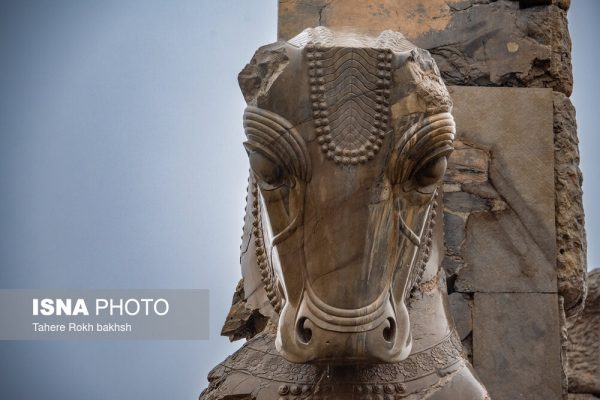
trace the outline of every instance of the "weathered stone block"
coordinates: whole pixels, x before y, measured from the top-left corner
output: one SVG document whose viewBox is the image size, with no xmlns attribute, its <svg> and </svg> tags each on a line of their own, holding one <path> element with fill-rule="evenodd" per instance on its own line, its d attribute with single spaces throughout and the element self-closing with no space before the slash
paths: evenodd
<svg viewBox="0 0 600 400">
<path fill-rule="evenodd" d="M 459 254 L 461 246 L 465 237 L 465 218 L 459 215 L 456 215 L 445 211 L 444 216 L 445 239 L 446 247 L 447 251 L 453 254 Z M 449 194 L 444 195 L 448 196 Z"/>
<path fill-rule="evenodd" d="M 419 47 L 430 50 L 439 66 L 446 84 L 481 86 L 508 86 L 549 87 L 569 95 L 572 90 L 572 74 L 570 53 L 571 45 L 568 30 L 564 0 L 542 7 L 520 8 L 519 2 L 503 0 L 498 1 L 478 0 L 380 0 L 367 2 L 362 0 L 279 0 L 279 39 L 289 39 L 308 27 L 320 25 L 337 28 L 349 26 L 374 35 L 385 29 L 398 30 Z"/>
<path fill-rule="evenodd" d="M 464 184 L 473 183 L 482 183 L 487 181 L 489 156 L 488 152 L 473 145 L 455 141 L 454 150 L 448 161 L 448 169 L 443 182 L 452 183 Z"/>
<path fill-rule="evenodd" d="M 471 292 L 556 292 L 554 204 L 554 155 L 552 117 L 552 91 L 545 89 L 451 87 L 458 137 L 461 141 L 475 144 L 489 153 L 489 172 L 484 183 L 471 182 L 463 184 L 461 192 L 448 193 L 445 197 L 445 209 L 468 214 L 462 255 L 466 265 L 459 275 L 455 287 L 458 291 Z M 447 234 L 451 239 L 457 234 L 447 230 Z M 482 160 L 478 164 L 483 167 L 487 160 Z"/>
<path fill-rule="evenodd" d="M 561 93 L 554 92 L 554 135 L 556 204 L 556 225 L 558 285 L 559 292 L 564 298 L 565 313 L 568 317 L 577 313 L 582 307 L 585 300 L 585 279 L 587 267 L 586 258 L 586 244 L 584 214 L 582 198 L 582 174 L 579 168 L 579 154 L 575 110 L 569 99 Z"/>
<path fill-rule="evenodd" d="M 457 331 L 461 340 L 463 340 L 471 334 L 473 328 L 472 313 L 472 301 L 469 295 L 458 293 L 453 293 L 449 295 L 449 303 L 454 319 Z"/>
<path fill-rule="evenodd" d="M 569 393 L 567 399 L 568 400 L 597 400 L 600 398 L 590 394 L 579 394 Z"/>
<path fill-rule="evenodd" d="M 450 192 L 445 195 L 445 202 L 444 202 L 446 209 L 453 211 L 460 212 L 470 212 L 483 211 L 488 209 L 488 205 L 486 201 L 481 198 L 462 191 L 458 192 Z"/>
<path fill-rule="evenodd" d="M 475 369 L 488 389 L 493 400 L 527 399 L 532 400 L 558 400 L 562 397 L 561 380 L 561 371 L 558 306 L 557 294 L 535 293 L 476 293 L 474 297 L 473 321 L 473 361 Z"/>
<path fill-rule="evenodd" d="M 470 216 L 468 222 L 465 248 L 463 256 L 467 267 L 462 270 L 455 284 L 456 290 L 463 292 L 556 292 L 556 275 L 553 260 L 543 253 L 525 225 L 520 221 L 514 213 L 509 211 L 501 213 L 478 213 Z"/>
<path fill-rule="evenodd" d="M 454 283 L 456 279 L 456 274 L 458 274 L 460 270 L 464 267 L 464 262 L 460 256 L 449 256 L 447 254 L 443 261 L 442 265 L 445 271 L 448 276 L 448 284 L 449 292 L 454 291 Z"/>
</svg>

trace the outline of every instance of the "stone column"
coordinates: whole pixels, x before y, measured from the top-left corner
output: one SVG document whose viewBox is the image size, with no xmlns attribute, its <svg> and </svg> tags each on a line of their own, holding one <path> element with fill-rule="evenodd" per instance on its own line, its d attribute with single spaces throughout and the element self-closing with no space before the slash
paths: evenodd
<svg viewBox="0 0 600 400">
<path fill-rule="evenodd" d="M 571 47 L 567 24 L 568 0 L 507 1 L 467 0 L 280 0 L 278 34 L 280 40 L 289 39 L 308 27 L 322 25 L 330 28 L 351 27 L 361 32 L 375 34 L 387 29 L 399 31 L 418 46 L 430 50 L 454 99 L 458 143 L 450 160 L 444 188 L 445 192 L 446 271 L 451 304 L 459 333 L 479 375 L 494 399 L 561 399 L 567 392 L 564 320 L 578 313 L 585 299 L 585 239 L 580 170 L 574 109 L 568 97 L 572 92 Z"/>
</svg>

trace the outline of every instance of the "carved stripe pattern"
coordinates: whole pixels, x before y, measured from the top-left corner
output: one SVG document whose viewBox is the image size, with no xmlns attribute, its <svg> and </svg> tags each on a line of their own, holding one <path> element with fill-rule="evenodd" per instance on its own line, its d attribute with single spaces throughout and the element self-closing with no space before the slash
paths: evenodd
<svg viewBox="0 0 600 400">
<path fill-rule="evenodd" d="M 352 31 L 332 31 L 325 27 L 320 26 L 315 28 L 308 28 L 293 38 L 288 41 L 289 44 L 299 48 L 304 47 L 309 43 L 317 44 L 323 47 L 334 47 L 332 46 L 346 47 L 384 49 L 389 49 L 395 52 L 409 52 L 417 47 L 406 39 L 401 33 L 390 30 L 386 30 L 376 37 L 372 37 L 364 35 L 358 35 Z"/>
<path fill-rule="evenodd" d="M 307 282 L 305 296 L 307 306 L 310 312 L 309 319 L 318 326 L 324 329 L 339 332 L 363 332 L 371 330 L 378 326 L 385 320 L 386 316 L 385 312 L 386 306 L 390 307 L 390 299 L 389 288 L 385 288 L 375 301 L 368 305 L 357 309 L 345 309 L 334 307 L 325 303 L 314 291 L 309 282 Z"/>
<path fill-rule="evenodd" d="M 393 56 L 391 50 L 384 49 L 351 48 L 337 47 L 327 48 L 308 43 L 306 50 L 313 115 L 318 143 L 326 157 L 338 164 L 355 165 L 373 159 L 380 149 L 389 127 L 389 103 L 391 80 L 391 63 Z"/>
<path fill-rule="evenodd" d="M 259 151 L 274 162 L 283 167 L 291 174 L 305 181 L 309 181 L 311 177 L 311 164 L 305 142 L 297 131 L 289 121 L 277 114 L 267 110 L 252 106 L 248 106 L 245 110 L 244 115 L 244 127 L 246 136 L 248 141 L 243 144 L 249 149 Z"/>
</svg>

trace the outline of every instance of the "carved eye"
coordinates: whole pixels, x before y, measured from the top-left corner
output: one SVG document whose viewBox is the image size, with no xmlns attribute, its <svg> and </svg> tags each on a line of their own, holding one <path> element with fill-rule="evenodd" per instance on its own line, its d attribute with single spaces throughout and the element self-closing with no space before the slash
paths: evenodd
<svg viewBox="0 0 600 400">
<path fill-rule="evenodd" d="M 443 156 L 432 160 L 426 164 L 422 167 L 415 173 L 414 178 L 417 184 L 421 187 L 425 187 L 430 186 L 438 182 L 443 176 L 446 170 L 447 164 L 447 157 Z"/>
<path fill-rule="evenodd" d="M 271 187 L 277 187 L 283 183 L 283 171 L 281 167 L 259 152 L 253 151 L 248 151 L 248 155 L 251 167 L 253 171 L 259 179 L 259 183 L 263 183 Z"/>
</svg>

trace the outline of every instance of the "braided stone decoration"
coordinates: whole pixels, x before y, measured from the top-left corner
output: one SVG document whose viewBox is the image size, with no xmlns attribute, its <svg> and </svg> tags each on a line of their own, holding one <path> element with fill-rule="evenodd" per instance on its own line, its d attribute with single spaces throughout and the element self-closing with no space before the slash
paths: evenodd
<svg viewBox="0 0 600 400">
<path fill-rule="evenodd" d="M 383 139 L 389 131 L 389 103 L 392 53 L 388 50 L 379 49 L 329 48 L 317 47 L 311 44 L 305 49 L 309 67 L 308 71 L 315 129 L 321 149 L 328 159 L 333 160 L 337 163 L 356 165 L 373 159 L 383 144 Z"/>
</svg>

